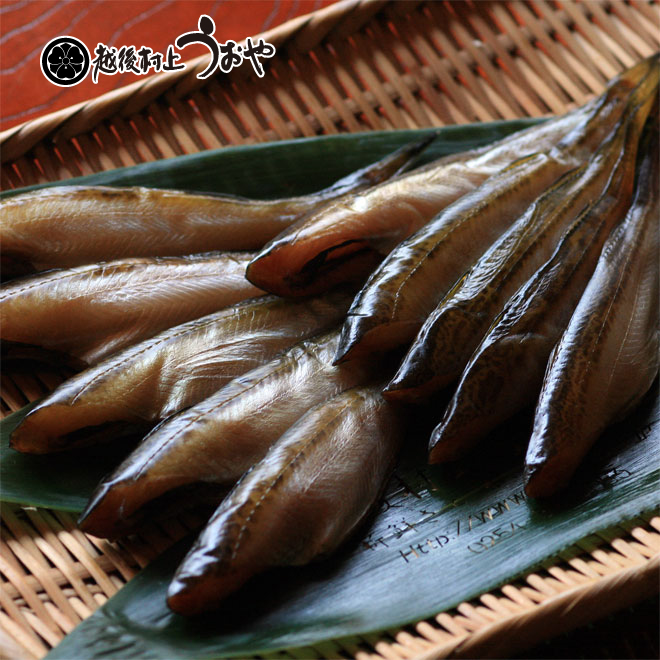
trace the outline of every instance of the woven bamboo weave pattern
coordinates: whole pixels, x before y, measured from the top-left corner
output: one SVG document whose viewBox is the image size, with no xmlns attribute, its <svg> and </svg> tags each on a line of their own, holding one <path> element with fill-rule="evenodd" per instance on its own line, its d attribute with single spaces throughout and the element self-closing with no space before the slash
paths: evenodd
<svg viewBox="0 0 660 660">
<path fill-rule="evenodd" d="M 296 19 L 262 36 L 277 47 L 277 55 L 266 63 L 266 76 L 259 80 L 245 67 L 204 82 L 195 77 L 207 65 L 206 57 L 190 63 L 185 71 L 158 75 L 68 109 L 29 122 L 0 134 L 2 189 L 56 180 L 219 147 L 323 134 L 444 125 L 561 113 L 599 94 L 610 77 L 660 48 L 660 5 L 657 1 L 523 2 L 401 2 L 345 0 L 313 14 Z M 323 645 L 305 652 L 307 657 L 409 658 L 482 655 L 487 645 L 503 655 L 516 651 L 505 642 L 512 637 L 528 645 L 571 624 L 564 613 L 569 610 L 594 617 L 603 613 L 595 604 L 625 606 L 656 588 L 660 548 L 660 519 L 638 520 L 599 540 L 604 548 L 584 547 L 582 553 L 471 603 L 405 630 Z M 145 564 L 200 522 L 190 518 L 147 528 L 138 536 L 113 544 L 76 531 L 72 515 L 7 505 L 2 510 L 3 536 L 0 557 L 0 657 L 39 658 L 134 575 Z M 2 417 L 51 391 L 72 372 L 40 366 L 30 371 L 3 369 L 0 403 Z"/>
<path fill-rule="evenodd" d="M 376 2 L 345 0 L 307 17 L 301 17 L 263 35 L 279 49 L 261 80 L 244 67 L 206 82 L 195 77 L 208 63 L 205 57 L 193 61 L 186 70 L 154 76 L 96 99 L 13 128 L 0 135 L 3 189 L 59 179 L 221 146 L 340 132 L 420 127 L 559 113 L 598 93 L 611 76 L 657 50 L 660 40 L 658 3 L 595 0 L 587 3 L 519 2 Z"/>
</svg>

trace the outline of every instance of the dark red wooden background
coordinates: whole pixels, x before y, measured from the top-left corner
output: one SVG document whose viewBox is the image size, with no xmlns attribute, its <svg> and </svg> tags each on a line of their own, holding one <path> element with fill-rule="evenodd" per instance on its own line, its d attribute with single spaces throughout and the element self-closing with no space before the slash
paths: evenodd
<svg viewBox="0 0 660 660">
<path fill-rule="evenodd" d="M 165 52 L 180 34 L 197 29 L 198 18 L 202 13 L 211 16 L 216 24 L 215 38 L 222 43 L 230 39 L 237 41 L 276 26 L 292 18 L 331 4 L 335 0 L 0 0 L 0 131 L 27 120 L 99 95 L 110 90 L 137 81 L 140 77 L 132 73 L 100 77 L 98 84 L 94 84 L 90 75 L 78 85 L 69 88 L 52 85 L 42 74 L 39 62 L 43 46 L 53 38 L 63 35 L 76 37 L 86 44 L 91 53 L 99 42 L 112 46 L 148 46 L 156 52 Z M 182 62 L 208 52 L 204 46 L 190 45 L 182 53 Z"/>
</svg>

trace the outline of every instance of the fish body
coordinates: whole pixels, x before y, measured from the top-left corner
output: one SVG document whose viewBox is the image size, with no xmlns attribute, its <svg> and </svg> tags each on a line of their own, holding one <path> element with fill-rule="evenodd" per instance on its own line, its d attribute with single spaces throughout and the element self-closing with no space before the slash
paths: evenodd
<svg viewBox="0 0 660 660">
<path fill-rule="evenodd" d="M 210 609 L 254 575 L 272 566 L 300 565 L 333 551 L 355 530 L 372 508 L 383 489 L 393 467 L 401 440 L 399 416 L 381 396 L 377 386 L 352 389 L 312 409 L 287 431 L 272 447 L 264 459 L 245 475 L 219 507 L 177 571 L 168 591 L 168 604 L 175 611 L 187 615 Z"/>
<path fill-rule="evenodd" d="M 247 277 L 256 285 L 278 295 L 294 297 L 306 295 L 326 286 L 326 281 L 334 283 L 348 277 L 346 265 L 362 273 L 377 262 L 402 240 L 409 236 L 431 219 L 438 211 L 481 184 L 495 170 L 508 164 L 518 156 L 509 156 L 508 148 L 496 168 L 483 155 L 473 163 L 468 159 L 453 159 L 446 163 L 442 160 L 433 167 L 415 171 L 353 197 L 336 201 L 275 238 L 255 258 L 248 268 Z"/>
<path fill-rule="evenodd" d="M 630 90 L 651 68 L 651 61 L 645 61 L 616 79 L 601 98 L 576 111 L 508 137 L 484 149 L 446 158 L 377 186 L 351 198 L 343 198 L 313 213 L 303 221 L 278 236 L 263 248 L 248 268 L 247 277 L 257 286 L 278 295 L 295 297 L 318 291 L 326 280 L 334 284 L 342 278 L 342 273 L 351 276 L 347 263 L 355 270 L 365 273 L 377 258 L 386 255 L 401 241 L 415 232 L 444 208 L 480 185 L 487 179 L 520 158 L 555 146 L 591 117 L 596 116 L 605 123 L 615 120 L 621 112 L 625 97 Z M 609 131 L 601 132 L 594 126 L 593 139 L 594 145 Z"/>
<path fill-rule="evenodd" d="M 530 155 L 489 179 L 473 192 L 447 207 L 426 225 L 392 251 L 374 272 L 353 303 L 343 328 L 337 360 L 345 360 L 375 352 L 387 351 L 412 340 L 428 316 L 456 281 L 511 224 L 530 202 L 559 177 L 586 160 L 622 117 L 629 96 L 630 82 L 626 77 L 610 86 L 606 92 L 556 146 L 545 153 Z M 648 62 L 641 85 L 658 69 Z"/>
<path fill-rule="evenodd" d="M 509 300 L 468 363 L 442 420 L 431 436 L 429 461 L 433 463 L 456 459 L 464 454 L 496 426 L 537 399 L 550 353 L 564 331 L 597 263 L 604 243 L 613 227 L 625 213 L 630 203 L 635 172 L 633 168 L 622 168 L 617 179 L 596 203 L 588 205 L 562 238 L 553 255 Z M 638 185 L 634 204 L 649 205 L 649 196 L 644 187 L 650 185 L 648 168 L 640 178 L 644 185 Z"/>
<path fill-rule="evenodd" d="M 316 299 L 293 302 L 269 296 L 239 303 L 234 306 L 172 328 L 117 353 L 63 383 L 30 412 L 15 429 L 11 438 L 11 446 L 19 451 L 41 453 L 69 448 L 71 440 L 66 435 L 83 428 L 113 422 L 147 422 L 153 424 L 208 397 L 234 378 L 272 359 L 276 354 L 301 340 L 330 328 L 342 319 L 351 298 L 350 292 L 341 289 Z"/>
<path fill-rule="evenodd" d="M 348 389 L 367 382 L 375 370 L 367 364 L 332 366 L 332 358 L 338 342 L 338 330 L 322 336 L 304 340 L 264 365 L 236 378 L 207 399 L 167 420 L 147 436 L 138 447 L 96 490 L 79 523 L 84 531 L 103 537 L 115 537 L 132 528 L 145 512 L 145 506 L 175 489 L 194 484 L 215 484 L 225 491 L 266 454 L 271 445 L 308 410 Z"/>
<path fill-rule="evenodd" d="M 566 170 L 570 162 L 557 160 L 541 152 L 525 158 L 485 182 L 476 190 L 462 197 L 394 250 L 379 266 L 356 297 L 347 315 L 336 360 L 343 361 L 393 349 L 412 340 L 428 315 L 451 286 L 520 215 L 531 202 Z"/>
<path fill-rule="evenodd" d="M 386 398 L 413 401 L 424 399 L 459 377 L 494 320 L 509 299 L 550 257 L 562 235 L 584 208 L 596 200 L 609 185 L 611 195 L 618 195 L 617 188 L 627 173 L 630 187 L 634 170 L 639 137 L 657 92 L 657 75 L 654 84 L 640 90 L 640 96 L 633 95 L 631 110 L 588 162 L 563 176 L 558 182 L 532 204 L 525 212 L 455 285 L 426 320 L 396 375 L 386 389 Z"/>
<path fill-rule="evenodd" d="M 376 184 L 403 170 L 430 141 L 428 137 L 405 146 L 375 163 L 344 177 L 328 188 L 312 195 L 272 200 L 255 200 L 227 195 L 197 193 L 141 187 L 57 186 L 17 195 L 0 202 L 0 243 L 4 278 L 50 268 L 69 267 L 126 257 L 175 256 L 211 251 L 257 250 L 288 226 L 332 200 Z"/>
<path fill-rule="evenodd" d="M 535 414 L 533 429 L 526 457 L 526 492 L 533 497 L 549 496 L 566 486 L 583 457 L 608 425 L 624 417 L 635 407 L 650 388 L 657 374 L 660 358 L 660 319 L 659 312 L 660 278 L 658 259 L 659 250 L 658 153 L 656 148 L 648 198 L 632 206 L 624 221 L 615 228 L 606 243 L 595 270 L 565 331 L 550 357 Z"/>
<path fill-rule="evenodd" d="M 50 271 L 15 280 L 0 287 L 0 337 L 3 341 L 38 346 L 70 355 L 90 365 L 131 344 L 136 343 L 168 328 L 211 313 L 244 299 L 264 294 L 245 279 L 245 269 L 252 253 L 208 253 L 183 257 L 155 257 L 126 259 Z"/>
</svg>

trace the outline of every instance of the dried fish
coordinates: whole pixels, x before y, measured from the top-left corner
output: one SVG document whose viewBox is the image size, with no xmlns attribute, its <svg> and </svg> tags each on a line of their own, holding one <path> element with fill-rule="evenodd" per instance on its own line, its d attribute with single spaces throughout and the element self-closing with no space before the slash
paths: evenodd
<svg viewBox="0 0 660 660">
<path fill-rule="evenodd" d="M 73 186 L 50 187 L 8 198 L 0 203 L 0 212 L 4 218 L 0 231 L 2 271 L 5 278 L 54 267 L 69 267 L 124 257 L 173 256 L 215 250 L 257 250 L 284 229 L 330 201 L 383 181 L 406 168 L 412 160 L 430 142 L 428 137 L 397 150 L 378 162 L 351 174 L 321 192 L 306 196 L 275 200 L 253 200 L 226 195 L 187 192 L 139 187 Z"/>
<path fill-rule="evenodd" d="M 476 190 L 455 202 L 393 251 L 373 274 L 352 305 L 343 329 L 336 360 L 343 360 L 377 351 L 386 351 L 411 341 L 428 316 L 456 281 L 549 185 L 566 172 L 584 162 L 619 121 L 628 102 L 630 82 L 625 75 L 612 84 L 591 111 L 581 116 L 581 122 L 552 150 L 530 156 L 489 179 Z"/>
<path fill-rule="evenodd" d="M 364 387 L 350 390 L 312 409 L 280 438 L 261 462 L 245 475 L 220 506 L 177 571 L 168 591 L 168 604 L 174 611 L 189 615 L 211 608 L 257 573 L 272 566 L 301 565 L 333 551 L 355 530 L 372 508 L 390 475 L 401 440 L 400 421 L 397 414 L 380 395 L 378 387 Z"/>
<path fill-rule="evenodd" d="M 149 339 L 121 351 L 63 383 L 27 414 L 11 435 L 11 446 L 19 451 L 39 453 L 71 448 L 78 439 L 67 435 L 82 428 L 113 422 L 155 423 L 208 397 L 234 378 L 271 360 L 276 354 L 301 340 L 333 327 L 343 318 L 351 298 L 351 291 L 338 290 L 316 299 L 292 302 L 269 296 L 239 303 L 234 306 L 167 330 Z"/>
<path fill-rule="evenodd" d="M 262 250 L 248 268 L 247 277 L 256 285 L 270 292 L 285 296 L 309 295 L 346 278 L 366 275 L 382 257 L 387 254 L 401 241 L 415 232 L 446 206 L 475 189 L 487 179 L 523 156 L 549 149 L 592 117 L 596 117 L 598 122 L 612 122 L 620 115 L 626 94 L 647 72 L 651 64 L 646 61 L 616 78 L 601 98 L 574 112 L 508 137 L 483 150 L 451 156 L 348 199 L 339 200 L 312 214 L 302 222 L 278 236 Z M 590 145 L 596 144 L 609 131 L 592 126 Z"/>
<path fill-rule="evenodd" d="M 660 278 L 658 256 L 660 247 L 659 234 L 658 158 L 656 133 L 651 176 L 635 204 L 607 241 L 594 273 L 563 335 L 551 354 L 536 410 L 533 430 L 526 457 L 526 492 L 533 497 L 549 496 L 566 486 L 582 459 L 606 427 L 629 413 L 649 390 L 657 374 L 660 361 L 660 316 L 659 312 Z"/>
<path fill-rule="evenodd" d="M 657 94 L 659 69 L 632 94 L 630 109 L 616 129 L 586 164 L 568 173 L 529 207 L 525 212 L 455 285 L 426 320 L 393 380 L 386 388 L 387 398 L 410 401 L 416 401 L 427 397 L 451 382 L 459 376 L 495 318 L 515 291 L 550 257 L 562 235 L 586 205 L 597 199 L 608 186 L 612 195 L 619 193 L 615 188 L 627 171 L 634 172 L 639 137 Z"/>
<path fill-rule="evenodd" d="M 265 455 L 272 444 L 308 410 L 346 390 L 369 381 L 375 369 L 364 363 L 336 367 L 331 364 L 339 334 L 336 330 L 320 337 L 304 340 L 270 362 L 233 380 L 209 398 L 167 420 L 146 437 L 135 451 L 97 488 L 79 522 L 82 529 L 97 536 L 114 537 L 125 533 L 156 507 L 160 508 L 164 494 L 174 495 L 185 487 L 187 503 L 193 504 L 197 486 L 203 496 L 208 498 L 209 485 L 215 485 L 216 501 L 246 472 Z"/>
<path fill-rule="evenodd" d="M 473 355 L 447 408 L 443 421 L 432 433 L 429 462 L 441 462 L 459 458 L 496 426 L 537 399 L 550 353 L 568 324 L 598 261 L 604 243 L 613 227 L 627 211 L 632 195 L 635 170 L 629 167 L 620 170 L 618 177 L 611 182 L 609 188 L 595 204 L 589 204 L 566 233 L 552 256 L 511 298 Z M 652 163 L 648 151 L 638 182 L 633 206 L 649 207 Z"/>
<path fill-rule="evenodd" d="M 13 281 L 0 287 L 0 335 L 4 349 L 9 342 L 20 344 L 21 355 L 30 356 L 26 345 L 37 346 L 72 356 L 89 365 L 97 363 L 114 352 L 152 336 L 165 329 L 208 314 L 245 299 L 264 294 L 245 279 L 245 269 L 252 253 L 208 253 L 183 257 L 133 258 L 46 272 Z M 16 345 L 10 345 L 10 354 L 15 353 Z"/>
<path fill-rule="evenodd" d="M 91 361 L 121 349 L 62 385 L 26 415 L 10 437 L 13 448 L 37 454 L 71 448 L 90 439 L 87 432 L 112 424 L 156 426 L 140 445 L 98 488 L 80 521 L 85 531 L 111 537 L 130 532 L 139 521 L 179 499 L 187 506 L 201 493 L 215 504 L 232 487 L 176 573 L 167 595 L 170 609 L 187 616 L 211 609 L 257 574 L 272 567 L 305 564 L 336 550 L 364 521 L 383 490 L 402 442 L 403 410 L 388 399 L 423 397 L 456 377 L 477 347 L 446 418 L 433 434 L 430 461 L 451 460 L 466 450 L 491 426 L 528 401 L 541 379 L 541 368 L 564 327 L 568 327 L 550 356 L 527 458 L 527 494 L 549 496 L 566 483 L 602 428 L 634 407 L 650 387 L 660 364 L 658 181 L 658 135 L 641 169 L 635 201 L 621 226 L 605 237 L 631 201 L 638 140 L 658 93 L 660 62 L 656 55 L 618 77 L 601 97 L 574 112 L 483 149 L 454 155 L 360 195 L 354 191 L 406 163 L 422 143 L 408 147 L 313 197 L 265 202 L 141 189 L 70 189 L 69 218 L 63 192 L 55 189 L 2 205 L 10 211 L 3 256 L 14 270 L 129 254 L 139 258 L 59 271 L 14 283 L 0 292 L 0 311 L 11 310 L 7 340 L 44 344 Z M 221 302 L 206 270 L 208 257 L 148 259 L 140 255 L 212 248 L 216 232 L 231 247 L 255 248 L 287 226 L 247 268 L 253 283 L 291 298 L 321 291 L 337 282 L 363 277 L 402 239 L 419 230 L 387 257 L 353 304 L 341 335 L 334 329 L 344 316 L 356 288 L 348 287 L 313 300 L 288 301 L 267 295 L 208 314 L 208 307 L 260 292 L 242 278 L 247 255 L 213 255 L 231 261 L 231 293 Z M 372 356 L 399 347 L 412 338 L 439 300 L 394 380 L 381 392 L 387 361 Z M 40 337 L 46 317 L 66 316 L 76 332 Z M 86 230 L 99 199 L 105 204 L 103 229 L 97 234 Z M 178 284 L 182 272 L 199 272 L 203 285 Z M 483 390 L 495 380 L 496 393 L 489 399 Z M 228 225 L 216 222 L 222 205 Z"/>
</svg>

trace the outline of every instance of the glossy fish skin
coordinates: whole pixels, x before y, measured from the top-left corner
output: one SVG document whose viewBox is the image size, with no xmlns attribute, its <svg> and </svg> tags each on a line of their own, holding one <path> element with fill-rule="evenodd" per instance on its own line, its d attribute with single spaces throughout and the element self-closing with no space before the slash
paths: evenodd
<svg viewBox="0 0 660 660">
<path fill-rule="evenodd" d="M 278 295 L 293 297 L 308 295 L 324 286 L 324 280 L 332 273 L 334 283 L 342 278 L 348 260 L 357 271 L 364 260 L 370 263 L 386 254 L 397 244 L 427 222 L 441 209 L 481 184 L 495 168 L 484 156 L 473 160 L 485 160 L 482 164 L 453 157 L 446 163 L 443 159 L 432 168 L 427 167 L 373 188 L 350 199 L 339 200 L 311 215 L 293 228 L 279 235 L 261 250 L 247 269 L 247 278 L 256 285 Z M 498 169 L 516 159 L 508 151 L 498 164 Z"/>
<path fill-rule="evenodd" d="M 607 101 L 596 104 L 593 113 L 585 116 L 580 124 L 554 150 L 530 156 L 489 179 L 476 190 L 455 202 L 393 251 L 372 275 L 351 306 L 344 326 L 336 361 L 342 361 L 376 352 L 387 351 L 412 340 L 432 311 L 462 274 L 512 225 L 529 205 L 562 175 L 586 159 L 586 150 L 595 149 L 620 118 L 624 109 L 617 94 L 612 101 L 606 96 Z M 611 91 L 621 89 L 615 85 Z"/>
<path fill-rule="evenodd" d="M 126 257 L 177 256 L 210 251 L 257 250 L 285 228 L 332 200 L 373 185 L 401 172 L 432 138 L 424 138 L 400 149 L 380 160 L 341 179 L 327 189 L 311 195 L 273 200 L 254 200 L 227 195 L 196 193 L 139 187 L 75 186 L 57 186 L 18 195 L 0 202 L 0 212 L 4 217 L 0 232 L 3 279 L 49 268 L 69 267 Z"/>
<path fill-rule="evenodd" d="M 189 615 L 210 609 L 256 574 L 273 566 L 302 565 L 334 550 L 355 530 L 375 504 L 392 470 L 401 439 L 398 415 L 381 397 L 376 386 L 352 389 L 312 409 L 282 436 L 263 459 L 237 485 L 219 507 L 177 571 L 168 591 L 168 605 L 176 612 Z"/>
<path fill-rule="evenodd" d="M 495 318 L 515 291 L 550 257 L 563 233 L 587 204 L 598 198 L 609 185 L 615 185 L 625 171 L 634 171 L 639 136 L 657 93 L 657 74 L 652 85 L 638 89 L 639 95 L 633 95 L 631 111 L 587 164 L 566 175 L 525 212 L 456 284 L 427 319 L 394 378 L 386 389 L 386 398 L 419 402 L 458 378 Z"/>
<path fill-rule="evenodd" d="M 340 290 L 316 299 L 293 302 L 269 296 L 239 303 L 234 306 L 167 330 L 149 339 L 121 351 L 63 383 L 30 412 L 15 429 L 11 437 L 11 446 L 19 451 L 31 453 L 44 453 L 71 448 L 71 439 L 65 436 L 83 428 L 118 421 L 155 423 L 208 397 L 234 378 L 271 360 L 276 354 L 301 340 L 333 327 L 342 319 L 350 302 L 352 292 Z"/>
<path fill-rule="evenodd" d="M 511 298 L 469 361 L 441 422 L 431 435 L 429 461 L 435 463 L 453 460 L 464 455 L 491 430 L 523 408 L 534 403 L 543 382 L 543 377 L 550 353 L 565 329 L 593 272 L 605 241 L 613 226 L 621 219 L 629 205 L 634 181 L 634 167 L 620 171 L 620 178 L 609 185 L 616 194 L 605 192 L 595 204 L 588 205 L 565 235 L 552 256 Z M 635 204 L 648 205 L 648 192 L 637 186 Z M 649 182 L 650 173 L 646 172 L 645 181 Z"/>
<path fill-rule="evenodd" d="M 544 154 L 534 154 L 485 182 L 477 190 L 462 197 L 410 238 L 399 245 L 379 266 L 356 297 L 348 313 L 335 360 L 339 362 L 364 357 L 374 352 L 385 352 L 411 341 L 432 309 L 456 280 L 517 218 L 535 197 L 565 171 L 567 165 Z"/>
<path fill-rule="evenodd" d="M 448 157 L 355 196 L 352 200 L 340 200 L 312 214 L 303 222 L 279 235 L 264 248 L 249 266 L 246 276 L 256 285 L 275 294 L 294 297 L 318 291 L 329 273 L 333 273 L 333 284 L 339 280 L 348 260 L 355 269 L 367 270 L 369 266 L 361 263 L 375 252 L 384 255 L 426 223 L 441 210 L 522 156 L 551 148 L 593 112 L 604 118 L 620 113 L 624 95 L 648 72 L 651 62 L 646 60 L 616 79 L 601 98 L 572 113 L 518 133 L 484 149 Z"/>
<path fill-rule="evenodd" d="M 548 497 L 567 485 L 582 459 L 608 425 L 624 417 L 635 407 L 650 388 L 657 374 L 660 359 L 659 314 L 660 276 L 658 261 L 659 249 L 658 152 L 656 147 L 653 157 L 652 191 L 646 204 L 636 204 L 608 239 L 593 275 L 563 335 L 551 354 L 536 410 L 532 434 L 527 451 L 525 473 L 527 494 L 532 497 Z M 656 132 L 654 143 L 657 148 L 658 137 Z"/>
<path fill-rule="evenodd" d="M 345 391 L 369 381 L 374 370 L 366 364 L 333 367 L 331 363 L 338 340 L 338 330 L 320 337 L 304 340 L 270 362 L 233 380 L 209 398 L 167 420 L 146 437 L 137 449 L 108 477 L 100 484 L 82 515 L 79 524 L 83 530 L 96 536 L 113 538 L 125 533 L 143 518 L 145 505 L 174 489 L 193 484 L 211 483 L 227 489 L 265 455 L 269 448 L 280 436 L 312 407 Z"/>
<path fill-rule="evenodd" d="M 359 273 L 365 273 L 396 245 L 431 219 L 438 211 L 481 184 L 489 175 L 517 158 L 506 142 L 507 149 L 494 150 L 491 156 L 468 153 L 460 157 L 452 156 L 403 176 L 348 199 L 336 201 L 279 235 L 262 250 L 248 267 L 247 278 L 256 285 L 278 295 L 293 297 L 308 295 L 322 289 L 327 281 L 334 283 L 347 279 L 346 264 Z M 576 123 L 577 115 L 563 118 L 564 124 Z"/>
<path fill-rule="evenodd" d="M 245 279 L 245 269 L 253 253 L 208 253 L 183 257 L 132 258 L 60 270 L 54 270 L 13 281 L 0 287 L 0 339 L 7 341 L 38 346 L 70 355 L 89 365 L 97 363 L 114 352 L 154 335 L 165 329 L 208 314 L 245 299 L 264 294 Z"/>
</svg>

